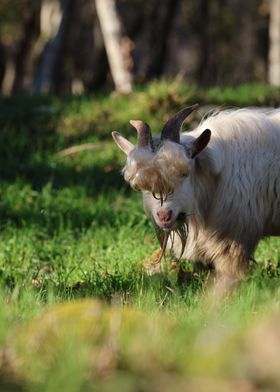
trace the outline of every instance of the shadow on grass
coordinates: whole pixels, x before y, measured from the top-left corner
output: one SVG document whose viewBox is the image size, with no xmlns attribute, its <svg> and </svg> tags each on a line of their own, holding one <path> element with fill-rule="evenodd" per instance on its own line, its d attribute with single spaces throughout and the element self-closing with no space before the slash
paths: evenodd
<svg viewBox="0 0 280 392">
<path fill-rule="evenodd" d="M 110 168 L 110 170 L 105 169 L 96 165 L 87 168 L 76 166 L 78 167 L 70 167 L 62 164 L 58 164 L 53 167 L 43 162 L 38 163 L 27 163 L 19 165 L 12 170 L 11 165 L 7 170 L 7 166 L 0 168 L 0 176 L 2 182 L 13 183 L 18 179 L 25 184 L 29 184 L 32 188 L 32 189 L 40 191 L 46 184 L 51 183 L 53 189 L 57 190 L 72 186 L 77 186 L 79 185 L 84 187 L 89 196 L 96 196 L 101 193 L 113 189 L 119 190 L 124 186 L 122 177 L 121 177 L 119 168 Z"/>
<path fill-rule="evenodd" d="M 53 187 L 45 197 L 41 192 L 34 201 L 28 199 L 28 194 L 22 200 L 18 200 L 16 193 L 11 200 L 3 197 L 0 201 L 0 230 L 5 229 L 6 224 L 11 224 L 16 227 L 28 227 L 34 226 L 37 228 L 42 227 L 43 231 L 51 235 L 65 229 L 77 230 L 83 230 L 88 228 L 93 225 L 100 228 L 104 225 L 108 227 L 114 227 L 116 223 L 125 225 L 127 219 L 132 223 L 133 218 L 127 209 L 128 207 L 118 207 L 118 196 L 126 194 L 123 190 L 119 193 L 117 186 L 107 185 L 103 183 L 102 188 L 95 188 L 93 184 L 88 184 L 87 193 L 79 196 L 79 193 L 73 195 L 68 189 L 57 196 L 56 191 Z M 81 180 L 81 184 L 84 186 L 86 181 Z M 59 186 L 63 188 L 63 184 L 59 182 Z M 125 208 L 122 212 L 119 208 Z M 73 184 L 73 177 L 70 182 Z"/>
<path fill-rule="evenodd" d="M 125 185 L 119 169 L 111 165 L 109 169 L 95 163 L 85 167 L 77 165 L 69 166 L 63 163 L 49 164 L 43 160 L 39 162 L 32 162 L 32 154 L 22 162 L 15 152 L 15 159 L 5 160 L 0 152 L 0 223 L 13 222 L 17 225 L 23 225 L 35 223 L 41 225 L 47 225 L 53 232 L 63 221 L 74 228 L 89 227 L 93 220 L 98 224 L 108 223 L 113 226 L 116 216 L 113 206 L 110 210 L 108 203 L 113 204 L 112 200 L 120 194 L 129 194 L 131 190 Z M 103 196 L 109 202 L 105 203 L 102 209 L 92 208 L 97 198 Z M 31 191 L 36 191 L 37 205 L 26 202 Z M 5 189 L 10 188 L 14 194 L 7 196 Z M 50 190 L 44 195 L 44 188 L 49 186 Z M 24 192 L 24 187 L 27 187 L 26 196 Z"/>
<path fill-rule="evenodd" d="M 83 124 L 77 124 L 72 134 L 63 134 L 63 123 L 67 123 L 64 128 L 69 127 L 67 122 L 68 116 L 75 115 L 76 110 L 79 114 L 79 104 L 84 101 L 91 102 L 87 97 L 76 98 L 68 97 L 59 100 L 52 96 L 18 96 L 4 99 L 0 99 L 0 179 L 12 183 L 18 178 L 29 184 L 35 189 L 41 189 L 47 182 L 52 182 L 54 187 L 58 189 L 71 185 L 85 185 L 90 193 L 96 193 L 109 187 L 119 187 L 121 182 L 119 173 L 120 169 L 112 159 L 111 168 L 105 170 L 96 159 L 91 168 L 79 167 L 79 155 L 76 160 L 76 167 L 59 162 L 55 162 L 53 157 L 56 152 L 71 145 L 80 143 L 93 137 L 98 140 L 112 140 L 111 135 L 106 128 L 106 120 L 98 127 L 88 125 L 87 130 L 83 129 Z M 83 121 L 87 124 L 88 118 Z M 94 104 L 94 98 L 91 103 Z"/>
</svg>

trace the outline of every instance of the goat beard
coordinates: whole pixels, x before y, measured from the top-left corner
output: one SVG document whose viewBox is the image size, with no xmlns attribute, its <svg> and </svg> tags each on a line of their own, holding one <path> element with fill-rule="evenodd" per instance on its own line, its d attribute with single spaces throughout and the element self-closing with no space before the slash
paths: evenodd
<svg viewBox="0 0 280 392">
<path fill-rule="evenodd" d="M 188 231 L 188 223 L 186 222 L 182 222 L 174 229 L 169 231 L 165 231 L 161 229 L 157 226 L 155 226 L 157 238 L 160 244 L 161 248 L 161 252 L 159 257 L 156 263 L 160 263 L 162 259 L 166 252 L 167 244 L 169 239 L 171 239 L 171 248 L 169 249 L 173 250 L 174 245 L 175 235 L 176 235 L 180 238 L 181 244 L 181 252 L 179 257 L 178 259 L 179 261 L 184 252 L 186 246 Z"/>
</svg>

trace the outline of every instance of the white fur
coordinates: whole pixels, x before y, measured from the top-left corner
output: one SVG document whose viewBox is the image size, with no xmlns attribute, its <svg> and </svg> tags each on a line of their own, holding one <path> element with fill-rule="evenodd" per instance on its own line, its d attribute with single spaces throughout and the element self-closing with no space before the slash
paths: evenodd
<svg viewBox="0 0 280 392">
<path fill-rule="evenodd" d="M 163 229 L 157 215 L 160 209 L 172 210 L 173 224 L 180 212 L 186 213 L 189 231 L 183 257 L 195 261 L 200 261 L 214 266 L 217 274 L 228 285 L 242 278 L 248 269 L 249 260 L 258 242 L 262 237 L 270 235 L 280 235 L 280 110 L 274 110 L 268 113 L 255 109 L 226 110 L 207 117 L 193 132 L 181 134 L 181 144 L 184 148 L 171 142 L 165 142 L 159 151 L 149 161 L 152 168 L 155 161 L 165 156 L 166 162 L 171 159 L 173 163 L 171 169 L 167 164 L 163 170 L 165 178 L 170 178 L 172 191 L 163 202 L 154 198 L 149 187 L 142 188 L 145 210 L 159 229 Z M 190 153 L 196 139 L 206 129 L 211 129 L 211 139 L 208 146 L 193 160 Z M 181 242 L 175 234 L 174 251 L 178 256 L 181 251 Z M 184 158 L 187 177 L 182 176 L 182 164 L 177 168 L 177 162 L 181 162 Z M 131 162 L 130 157 L 125 170 L 129 170 Z M 139 165 L 136 172 L 142 169 Z"/>
</svg>

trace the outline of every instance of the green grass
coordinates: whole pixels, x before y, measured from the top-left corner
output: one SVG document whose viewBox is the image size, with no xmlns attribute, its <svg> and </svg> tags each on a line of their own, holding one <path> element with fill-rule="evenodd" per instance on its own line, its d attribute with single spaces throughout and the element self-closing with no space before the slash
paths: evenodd
<svg viewBox="0 0 280 392">
<path fill-rule="evenodd" d="M 257 265 L 252 273 L 231 298 L 216 305 L 208 301 L 203 275 L 188 274 L 188 280 L 178 279 L 177 272 L 168 270 L 156 276 L 147 276 L 143 271 L 142 264 L 157 248 L 154 232 L 143 211 L 140 194 L 132 192 L 124 183 L 120 171 L 125 159 L 111 141 L 110 131 L 118 130 L 127 135 L 134 135 L 127 121 L 132 118 L 140 118 L 147 121 L 156 133 L 171 113 L 183 106 L 198 102 L 202 105 L 242 106 L 247 105 L 277 106 L 280 96 L 280 90 L 261 85 L 202 90 L 181 83 L 160 81 L 138 89 L 129 97 L 103 95 L 59 98 L 54 96 L 16 97 L 0 99 L 0 343 L 3 354 L 0 361 L 0 390 L 54 391 L 121 390 L 127 391 L 182 390 L 223 391 L 249 385 L 266 390 L 277 390 L 280 381 L 276 371 L 261 369 L 254 357 L 264 357 L 263 362 L 279 360 L 273 350 L 267 353 L 261 342 L 274 333 L 275 325 L 280 325 L 279 307 L 280 241 L 276 237 L 262 241 L 255 254 Z M 97 142 L 97 149 L 59 158 L 56 154 L 64 148 L 77 144 Z M 186 130 L 199 120 L 199 112 L 186 125 Z M 274 344 L 280 348 L 279 337 L 276 333 Z M 70 304 L 56 307 L 62 301 Z M 91 300 L 102 300 L 102 305 Z"/>
</svg>

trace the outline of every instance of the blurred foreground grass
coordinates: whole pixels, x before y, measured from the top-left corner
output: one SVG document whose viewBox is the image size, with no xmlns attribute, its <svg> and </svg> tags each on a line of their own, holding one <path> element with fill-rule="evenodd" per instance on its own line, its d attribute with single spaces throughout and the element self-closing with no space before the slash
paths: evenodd
<svg viewBox="0 0 280 392">
<path fill-rule="evenodd" d="M 141 196 L 127 188 L 119 173 L 125 159 L 111 141 L 110 131 L 117 130 L 134 138 L 134 133 L 128 123 L 131 118 L 140 118 L 148 122 L 156 133 L 170 114 L 183 106 L 197 102 L 205 107 L 192 116 L 185 126 L 187 130 L 200 120 L 205 111 L 216 105 L 225 107 L 250 105 L 277 106 L 280 98 L 280 90 L 260 85 L 231 88 L 214 88 L 202 91 L 194 86 L 188 86 L 177 82 L 155 82 L 145 88 L 139 88 L 129 97 L 103 95 L 59 98 L 54 96 L 16 97 L 0 100 L 0 296 L 1 300 L 0 329 L 1 354 L 0 361 L 0 390 L 69 391 L 106 390 L 140 391 L 175 390 L 229 391 L 280 390 L 280 378 L 278 370 L 280 346 L 279 281 L 280 241 L 276 238 L 263 240 L 256 252 L 257 267 L 231 298 L 216 304 L 209 303 L 204 288 L 204 275 L 191 274 L 191 266 L 184 262 L 185 276 L 178 278 L 176 271 L 167 270 L 155 276 L 146 276 L 141 265 L 157 247 L 153 230 L 142 209 Z M 84 143 L 94 143 L 94 149 L 62 157 L 57 155 L 62 149 Z M 89 300 L 93 297 L 101 299 L 103 303 Z"/>
</svg>

